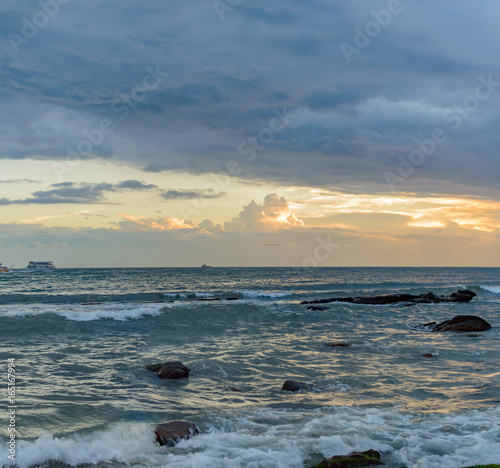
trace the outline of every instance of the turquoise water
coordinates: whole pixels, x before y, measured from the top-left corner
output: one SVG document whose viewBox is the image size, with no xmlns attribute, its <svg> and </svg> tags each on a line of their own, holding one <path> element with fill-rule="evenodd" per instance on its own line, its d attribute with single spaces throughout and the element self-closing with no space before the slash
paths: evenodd
<svg viewBox="0 0 500 468">
<path fill-rule="evenodd" d="M 9 358 L 16 358 L 16 461 L 18 467 L 118 466 L 169 467 L 306 467 L 328 456 L 373 448 L 382 452 L 387 467 L 460 467 L 474 464 L 500 462 L 500 269 L 422 268 L 187 268 L 183 269 L 70 269 L 51 272 L 14 272 L 0 275 L 0 364 L 6 377 Z M 375 306 L 332 303 L 327 311 L 308 311 L 300 300 L 399 292 L 448 294 L 465 286 L 479 294 L 470 304 L 434 304 Z M 417 326 L 422 323 L 440 321 L 462 314 L 480 315 L 494 326 L 489 332 L 473 334 L 434 334 Z M 185 419 L 198 425 L 202 434 L 171 449 L 154 443 L 153 424 L 173 419 Z M 163 381 L 143 368 L 147 364 L 178 359 L 192 369 L 189 380 Z M 310 383 L 308 390 L 293 394 L 280 389 L 287 378 Z M 6 448 L 8 419 L 1 426 L 0 463 L 9 467 Z M 324 343 L 340 340 L 352 344 L 347 348 L 329 348 Z M 221 301 L 198 301 L 215 296 Z M 236 387 L 243 392 L 231 392 L 228 387 Z"/>
</svg>

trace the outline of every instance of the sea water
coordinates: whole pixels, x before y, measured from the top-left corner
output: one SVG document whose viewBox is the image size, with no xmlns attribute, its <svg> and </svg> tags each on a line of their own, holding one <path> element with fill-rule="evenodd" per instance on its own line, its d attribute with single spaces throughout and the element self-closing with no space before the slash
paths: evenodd
<svg viewBox="0 0 500 468">
<path fill-rule="evenodd" d="M 463 268 L 139 268 L 135 269 L 65 269 L 41 272 L 13 272 L 0 274 L 0 373 L 3 377 L 0 419 L 0 465 L 24 467 L 106 467 L 305 468 L 331 455 L 378 449 L 387 467 L 455 467 L 500 462 L 500 269 Z M 407 292 L 449 294 L 461 288 L 471 288 L 478 296 L 469 303 L 455 303 L 379 306 L 332 303 L 323 311 L 308 310 L 301 300 Z M 466 314 L 479 315 L 494 326 L 490 331 L 479 333 L 432 333 L 420 324 Z M 172 448 L 155 444 L 154 425 L 179 418 L 197 424 L 201 434 Z M 8 458 L 8 359 L 15 359 L 15 462 Z M 191 369 L 190 378 L 176 381 L 161 380 L 144 368 L 147 364 L 179 360 Z M 308 383 L 308 388 L 295 393 L 280 390 L 287 378 Z M 327 347 L 328 342 L 348 342 L 350 347 Z M 199 299 L 220 298 L 217 302 Z"/>
</svg>

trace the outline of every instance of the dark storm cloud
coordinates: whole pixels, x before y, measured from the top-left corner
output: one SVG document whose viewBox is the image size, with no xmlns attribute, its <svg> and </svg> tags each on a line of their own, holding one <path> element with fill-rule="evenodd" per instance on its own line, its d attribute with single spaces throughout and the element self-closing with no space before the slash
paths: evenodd
<svg viewBox="0 0 500 468">
<path fill-rule="evenodd" d="M 105 202 L 105 192 L 119 192 L 125 190 L 129 190 L 138 191 L 156 189 L 157 185 L 147 184 L 137 180 L 126 180 L 116 184 L 104 183 L 84 183 L 78 184 L 71 182 L 65 182 L 52 184 L 53 189 L 36 191 L 31 194 L 34 196 L 23 199 L 11 200 L 5 197 L 0 199 L 0 205 L 23 204 L 59 204 L 63 203 L 72 204 L 88 204 Z"/>
<path fill-rule="evenodd" d="M 23 36 L 23 16 L 31 20 L 40 7 L 35 1 L 5 1 L 0 8 L 0 27 L 4 36 L 0 51 L 0 78 L 2 82 L 0 126 L 1 158 L 25 158 L 64 159 L 104 119 L 110 119 L 114 130 L 93 142 L 90 157 L 113 158 L 151 172 L 174 170 L 194 173 L 227 172 L 227 161 L 236 160 L 243 166 L 239 176 L 248 180 L 267 180 L 291 185 L 334 186 L 377 192 L 388 192 L 387 172 L 401 178 L 401 165 L 417 147 L 415 141 L 431 137 L 433 129 L 442 128 L 448 138 L 394 186 L 395 190 L 429 192 L 466 190 L 471 193 L 497 190 L 496 175 L 500 169 L 497 153 L 500 87 L 494 86 L 490 96 L 468 113 L 480 76 L 500 82 L 500 66 L 496 60 L 500 6 L 492 0 L 476 3 L 458 0 L 451 6 L 444 2 L 400 0 L 396 13 L 360 46 L 354 27 L 364 32 L 377 13 L 396 3 L 385 0 L 368 2 L 286 1 L 242 3 L 225 11 L 222 19 L 211 2 L 106 1 L 83 0 L 60 5 L 59 12 L 31 38 L 13 48 L 11 33 Z M 292 109 L 297 115 L 282 131 L 271 134 L 275 110 Z M 144 81 L 148 68 L 164 72 L 153 89 L 141 94 L 134 92 Z M 258 145 L 256 157 L 251 160 L 237 148 L 250 138 Z M 339 46 L 342 42 L 358 49 L 347 59 Z"/>
<path fill-rule="evenodd" d="M 180 189 L 178 190 L 169 190 L 162 193 L 161 196 L 166 199 L 209 199 L 216 198 L 226 195 L 222 192 L 218 192 L 211 190 L 190 190 Z"/>
</svg>

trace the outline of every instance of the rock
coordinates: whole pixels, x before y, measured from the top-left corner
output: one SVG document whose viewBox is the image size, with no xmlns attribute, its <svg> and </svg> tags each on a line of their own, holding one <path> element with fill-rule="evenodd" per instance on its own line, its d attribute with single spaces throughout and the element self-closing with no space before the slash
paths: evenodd
<svg viewBox="0 0 500 468">
<path fill-rule="evenodd" d="M 230 300 L 239 300 L 239 298 L 237 297 L 229 297 L 225 299 L 229 301 Z"/>
<path fill-rule="evenodd" d="M 185 366 L 180 362 L 165 362 L 167 363 L 154 364 L 146 366 L 146 369 L 156 373 L 159 378 L 172 379 L 178 379 L 187 378 L 189 375 L 190 369 Z"/>
<path fill-rule="evenodd" d="M 430 358 L 435 357 L 430 353 L 424 353 L 426 354 L 422 354 L 422 357 Z"/>
<path fill-rule="evenodd" d="M 352 346 L 348 343 L 338 342 L 334 342 L 330 343 L 326 343 L 326 346 L 333 347 L 347 347 Z"/>
<path fill-rule="evenodd" d="M 453 293 L 449 296 L 439 296 L 431 292 L 424 293 L 420 295 L 404 294 L 392 294 L 376 296 L 346 297 L 323 299 L 307 301 L 302 301 L 301 304 L 321 304 L 335 302 L 344 302 L 357 304 L 378 305 L 385 305 L 404 302 L 406 305 L 424 303 L 458 302 L 468 302 L 477 295 L 473 291 L 467 290 L 458 290 L 457 292 Z"/>
<path fill-rule="evenodd" d="M 186 440 L 191 438 L 200 433 L 197 425 L 184 421 L 169 421 L 169 422 L 156 425 L 155 433 L 157 442 L 162 446 L 166 445 L 169 446 L 173 446 L 182 440 Z"/>
<path fill-rule="evenodd" d="M 161 368 L 164 364 L 165 363 L 159 363 L 157 364 L 153 364 L 145 366 L 146 369 L 153 372 L 157 373 Z"/>
<path fill-rule="evenodd" d="M 483 319 L 479 317 L 475 316 L 464 315 L 462 316 L 455 316 L 453 319 L 445 321 L 435 326 L 432 330 L 434 332 L 447 332 L 451 331 L 456 332 L 471 332 L 486 331 L 491 329 L 491 325 Z"/>
<path fill-rule="evenodd" d="M 478 465 L 466 467 L 467 468 L 500 468 L 500 464 L 490 464 L 486 465 Z"/>
<path fill-rule="evenodd" d="M 383 465 L 383 464 L 380 460 L 380 452 L 373 450 L 369 450 L 364 452 L 352 452 L 345 456 L 336 455 L 319 463 L 311 468 L 348 468 Z"/>
<path fill-rule="evenodd" d="M 244 392 L 236 387 L 227 387 L 227 389 L 233 392 Z"/>
<path fill-rule="evenodd" d="M 328 307 L 323 307 L 313 306 L 309 306 L 308 305 L 307 310 L 320 311 L 330 310 L 332 308 Z"/>
<path fill-rule="evenodd" d="M 296 392 L 302 389 L 306 389 L 308 385 L 302 382 L 292 380 L 288 380 L 286 381 L 285 381 L 282 387 L 282 390 L 287 391 Z"/>
</svg>

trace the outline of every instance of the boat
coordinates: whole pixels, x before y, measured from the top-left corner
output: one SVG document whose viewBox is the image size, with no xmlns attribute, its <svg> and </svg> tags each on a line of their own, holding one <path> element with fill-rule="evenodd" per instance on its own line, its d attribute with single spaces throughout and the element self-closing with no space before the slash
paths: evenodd
<svg viewBox="0 0 500 468">
<path fill-rule="evenodd" d="M 9 268 L 1 265 L 3 264 L 0 262 L 0 272 L 9 272 Z"/>
<path fill-rule="evenodd" d="M 208 265 L 206 265 L 205 263 L 200 267 L 203 268 L 212 268 L 212 266 Z"/>
<path fill-rule="evenodd" d="M 27 267 L 27 270 L 53 270 L 57 268 L 54 266 L 52 261 L 42 261 L 40 262 L 30 261 Z"/>
</svg>

